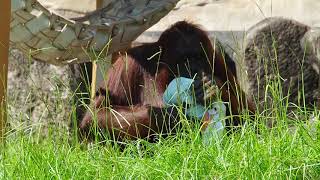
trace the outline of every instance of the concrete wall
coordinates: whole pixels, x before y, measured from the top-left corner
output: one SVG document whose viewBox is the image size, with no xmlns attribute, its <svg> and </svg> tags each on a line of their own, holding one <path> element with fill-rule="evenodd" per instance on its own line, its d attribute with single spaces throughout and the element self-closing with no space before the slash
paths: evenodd
<svg viewBox="0 0 320 180">
<path fill-rule="evenodd" d="M 183 1 L 177 6 L 178 8 L 163 19 L 160 22 L 150 29 L 150 31 L 159 30 L 163 30 L 169 25 L 176 21 L 186 19 L 191 20 L 203 26 L 208 30 L 215 31 L 241 31 L 246 30 L 259 21 L 266 17 L 275 16 L 282 16 L 295 19 L 312 26 L 320 26 L 320 0 L 211 0 L 201 1 L 193 0 L 195 1 L 188 0 L 189 4 Z"/>
<path fill-rule="evenodd" d="M 320 26 L 320 0 L 181 0 L 174 11 L 173 11 L 156 25 L 152 27 L 149 31 L 160 31 L 168 27 L 168 26 L 176 21 L 187 19 L 195 22 L 201 25 L 211 31 L 242 31 L 248 29 L 257 22 L 267 17 L 274 16 L 283 16 L 297 20 L 312 26 Z M 95 0 L 76 0 L 76 4 L 74 0 L 40 0 L 45 6 L 52 10 L 62 14 L 67 12 L 66 16 L 79 16 L 95 9 Z"/>
</svg>

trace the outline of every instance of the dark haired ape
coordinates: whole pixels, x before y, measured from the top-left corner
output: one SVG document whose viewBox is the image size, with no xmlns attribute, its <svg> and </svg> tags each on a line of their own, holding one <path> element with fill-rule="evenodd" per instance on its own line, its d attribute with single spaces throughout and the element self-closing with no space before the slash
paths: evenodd
<svg viewBox="0 0 320 180">
<path fill-rule="evenodd" d="M 244 94 L 240 89 L 236 79 L 235 64 L 228 55 L 219 50 L 215 51 L 206 33 L 198 27 L 185 21 L 182 21 L 175 24 L 162 33 L 158 41 L 154 43 L 145 44 L 127 50 L 127 54 L 122 55 L 114 62 L 113 66 L 107 73 L 105 82 L 97 92 L 94 106 L 97 110 L 96 118 L 98 127 L 108 131 L 113 138 L 120 141 L 124 138 L 134 139 L 137 138 L 149 138 L 151 134 L 163 134 L 170 133 L 179 121 L 177 115 L 176 109 L 164 106 L 162 99 L 163 94 L 168 84 L 176 77 L 184 77 L 193 78 L 196 74 L 211 77 L 222 91 L 222 100 L 231 103 L 229 112 L 236 115 L 240 114 L 246 103 L 250 110 L 254 111 L 253 107 L 246 99 Z M 88 111 L 80 123 L 80 129 L 83 134 L 88 136 L 89 129 L 93 123 L 93 115 Z M 240 122 L 240 118 L 234 118 L 232 125 L 238 125 Z M 203 104 L 203 94 L 197 97 Z M 201 77 L 197 76 L 196 81 L 201 82 Z"/>
</svg>

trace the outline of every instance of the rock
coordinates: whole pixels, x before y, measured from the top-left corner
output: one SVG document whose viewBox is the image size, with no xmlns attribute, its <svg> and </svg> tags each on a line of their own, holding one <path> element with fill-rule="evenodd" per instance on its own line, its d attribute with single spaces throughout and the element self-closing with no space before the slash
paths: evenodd
<svg viewBox="0 0 320 180">
<path fill-rule="evenodd" d="M 320 60 L 320 28 L 318 27 L 312 27 L 305 35 L 304 37 L 301 41 L 301 46 L 306 49 L 306 53 L 309 55 L 315 55 L 317 58 L 319 62 Z M 318 74 L 319 73 L 319 69 L 317 69 Z"/>
<path fill-rule="evenodd" d="M 41 136 L 48 134 L 48 130 L 52 129 L 54 133 L 62 131 L 66 132 L 70 119 L 70 115 L 72 111 L 72 91 L 69 82 L 72 81 L 72 73 L 68 66 L 60 67 L 39 62 L 26 58 L 20 51 L 13 49 L 10 52 L 11 56 L 9 57 L 8 90 L 8 122 L 11 129 L 27 133 L 35 133 Z"/>
<path fill-rule="evenodd" d="M 305 47 L 301 46 L 301 42 L 304 38 L 306 34 L 311 28 L 308 26 L 293 20 L 281 18 L 267 18 L 254 26 L 247 31 L 246 42 L 244 52 L 245 53 L 242 64 L 244 65 L 243 69 L 246 74 L 241 74 L 240 77 L 244 78 L 247 83 L 244 85 L 249 93 L 247 94 L 252 94 L 259 104 L 266 102 L 267 105 L 271 105 L 274 100 L 280 101 L 285 101 L 287 94 L 289 102 L 298 105 L 303 105 L 303 98 L 309 107 L 315 103 L 319 97 L 319 72 L 318 61 L 315 52 L 306 53 Z M 283 97 L 275 97 L 272 92 L 274 89 L 279 90 L 282 94 Z"/>
</svg>

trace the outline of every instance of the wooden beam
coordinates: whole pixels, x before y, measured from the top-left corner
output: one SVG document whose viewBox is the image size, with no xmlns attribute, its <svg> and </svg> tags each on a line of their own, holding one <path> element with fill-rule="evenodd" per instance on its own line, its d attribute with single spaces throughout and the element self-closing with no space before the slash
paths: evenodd
<svg viewBox="0 0 320 180">
<path fill-rule="evenodd" d="M 103 5 L 103 0 L 96 0 L 96 9 L 98 9 L 102 7 Z"/>
<path fill-rule="evenodd" d="M 10 13 L 11 1 L 9 0 L 4 0 L 0 1 L 0 54 L 0 141 L 3 141 L 4 137 L 6 124 L 7 120 L 6 102 L 7 86 L 8 62 L 9 41 L 10 23 Z"/>
<path fill-rule="evenodd" d="M 97 77 L 97 71 L 98 67 L 97 62 L 95 59 L 92 63 L 92 75 L 91 79 L 92 77 L 91 86 L 91 97 L 90 95 L 92 103 L 92 105 L 95 97 L 96 86 L 97 80 L 96 81 Z M 103 4 L 103 0 L 96 0 L 96 9 L 97 9 L 101 8 Z"/>
</svg>

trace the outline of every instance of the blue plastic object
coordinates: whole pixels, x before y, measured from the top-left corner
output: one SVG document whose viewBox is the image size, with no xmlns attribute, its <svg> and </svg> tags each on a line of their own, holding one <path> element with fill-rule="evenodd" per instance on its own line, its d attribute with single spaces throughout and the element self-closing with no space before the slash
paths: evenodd
<svg viewBox="0 0 320 180">
<path fill-rule="evenodd" d="M 163 98 L 164 102 L 169 105 L 176 105 L 183 102 L 186 103 L 190 104 L 194 102 L 194 100 L 192 96 L 191 97 L 191 92 L 190 92 L 192 84 L 195 81 L 192 79 L 181 77 L 180 77 L 171 81 L 166 90 L 164 93 Z"/>
<path fill-rule="evenodd" d="M 206 110 L 205 106 L 195 104 L 196 101 L 192 95 L 192 83 L 195 81 L 192 79 L 181 77 L 180 77 L 171 81 L 163 95 L 163 101 L 168 105 L 175 105 L 188 104 L 192 106 L 190 108 L 186 110 L 186 114 L 192 117 L 194 117 L 200 119 L 202 118 Z"/>
<path fill-rule="evenodd" d="M 211 120 L 208 125 L 206 129 L 202 133 L 202 139 L 204 144 L 208 146 L 208 145 L 212 145 L 213 142 L 220 142 L 223 136 L 225 127 L 225 123 L 224 119 L 226 116 L 226 107 L 221 101 L 219 102 L 214 102 L 210 110 L 208 110 L 209 115 Z"/>
<path fill-rule="evenodd" d="M 211 120 L 206 128 L 203 133 L 203 143 L 206 145 L 210 145 L 214 141 L 220 141 L 223 135 L 225 125 L 224 120 L 226 113 L 226 107 L 223 102 L 219 101 L 215 102 L 211 105 L 211 109 L 207 109 L 204 106 L 197 104 L 192 94 L 192 84 L 195 80 L 187 78 L 180 77 L 173 80 L 168 86 L 163 96 L 163 100 L 166 104 L 170 106 L 177 105 L 181 105 L 182 103 L 191 105 L 186 111 L 187 115 L 195 118 L 202 119 L 206 112 L 209 114 Z"/>
</svg>

